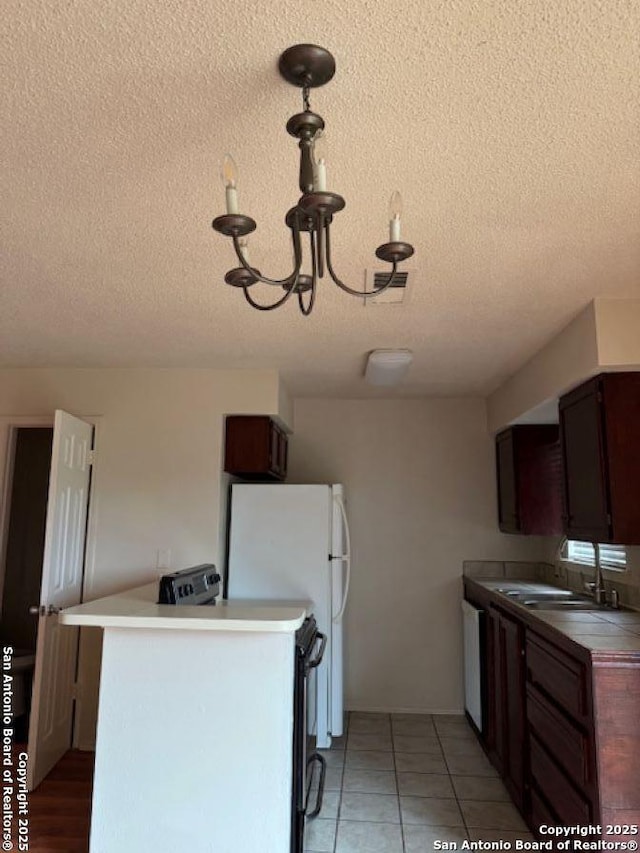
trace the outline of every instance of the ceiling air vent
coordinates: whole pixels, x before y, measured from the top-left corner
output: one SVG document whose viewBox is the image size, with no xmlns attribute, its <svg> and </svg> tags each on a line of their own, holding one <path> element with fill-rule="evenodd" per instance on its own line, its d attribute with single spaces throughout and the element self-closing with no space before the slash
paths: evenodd
<svg viewBox="0 0 640 853">
<path fill-rule="evenodd" d="M 411 277 L 411 270 L 405 270 L 401 271 L 397 271 L 393 283 L 382 293 L 376 296 L 370 297 L 364 300 L 365 305 L 399 305 L 407 301 L 409 290 L 409 284 Z M 366 275 L 366 290 L 369 291 L 384 285 L 388 279 L 390 274 L 390 268 L 383 270 L 367 270 Z"/>
</svg>

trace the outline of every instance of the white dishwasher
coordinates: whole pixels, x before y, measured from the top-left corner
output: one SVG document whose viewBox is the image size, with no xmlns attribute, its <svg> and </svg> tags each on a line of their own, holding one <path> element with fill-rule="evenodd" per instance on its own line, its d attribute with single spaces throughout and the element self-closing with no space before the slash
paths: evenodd
<svg viewBox="0 0 640 853">
<path fill-rule="evenodd" d="M 482 702 L 481 669 L 480 622 L 483 612 L 464 600 L 461 602 L 463 615 L 464 663 L 465 708 L 478 729 L 482 733 Z"/>
</svg>

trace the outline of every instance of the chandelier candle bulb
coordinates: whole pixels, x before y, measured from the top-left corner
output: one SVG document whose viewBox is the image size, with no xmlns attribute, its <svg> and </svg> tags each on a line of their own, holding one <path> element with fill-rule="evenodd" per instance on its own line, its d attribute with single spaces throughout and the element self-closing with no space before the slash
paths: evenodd
<svg viewBox="0 0 640 853">
<path fill-rule="evenodd" d="M 400 193 L 395 190 L 391 197 L 389 205 L 390 228 L 389 235 L 390 242 L 399 242 L 401 237 L 400 224 L 402 209 L 402 201 Z"/>
<path fill-rule="evenodd" d="M 239 211 L 238 206 L 237 191 L 235 187 L 228 186 L 225 191 L 226 195 L 226 210 L 228 214 L 237 214 Z"/>
<path fill-rule="evenodd" d="M 222 180 L 225 188 L 226 204 L 226 208 L 227 214 L 239 214 L 238 204 L 237 191 L 236 187 L 238 174 L 237 167 L 231 155 L 226 154 L 223 160 L 221 172 Z"/>
</svg>

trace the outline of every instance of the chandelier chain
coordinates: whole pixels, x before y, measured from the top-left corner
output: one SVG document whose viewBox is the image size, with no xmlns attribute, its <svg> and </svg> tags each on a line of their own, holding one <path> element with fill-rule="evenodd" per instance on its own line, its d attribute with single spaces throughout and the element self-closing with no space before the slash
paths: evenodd
<svg viewBox="0 0 640 853">
<path fill-rule="evenodd" d="M 303 100 L 303 105 L 304 111 L 309 112 L 311 111 L 310 102 L 310 90 L 308 86 L 304 86 L 302 90 Z"/>
</svg>

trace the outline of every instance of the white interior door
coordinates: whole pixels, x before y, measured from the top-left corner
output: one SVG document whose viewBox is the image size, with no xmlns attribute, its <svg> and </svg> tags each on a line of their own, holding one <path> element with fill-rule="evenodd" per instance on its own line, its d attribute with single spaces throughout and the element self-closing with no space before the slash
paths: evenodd
<svg viewBox="0 0 640 853">
<path fill-rule="evenodd" d="M 82 586 L 93 429 L 91 425 L 62 411 L 56 411 L 55 415 L 49 487 L 35 666 L 29 732 L 28 789 L 33 790 L 71 746 L 73 714 L 73 693 L 76 668 L 78 629 L 59 625 L 57 615 L 59 609 L 80 603 Z"/>
</svg>

